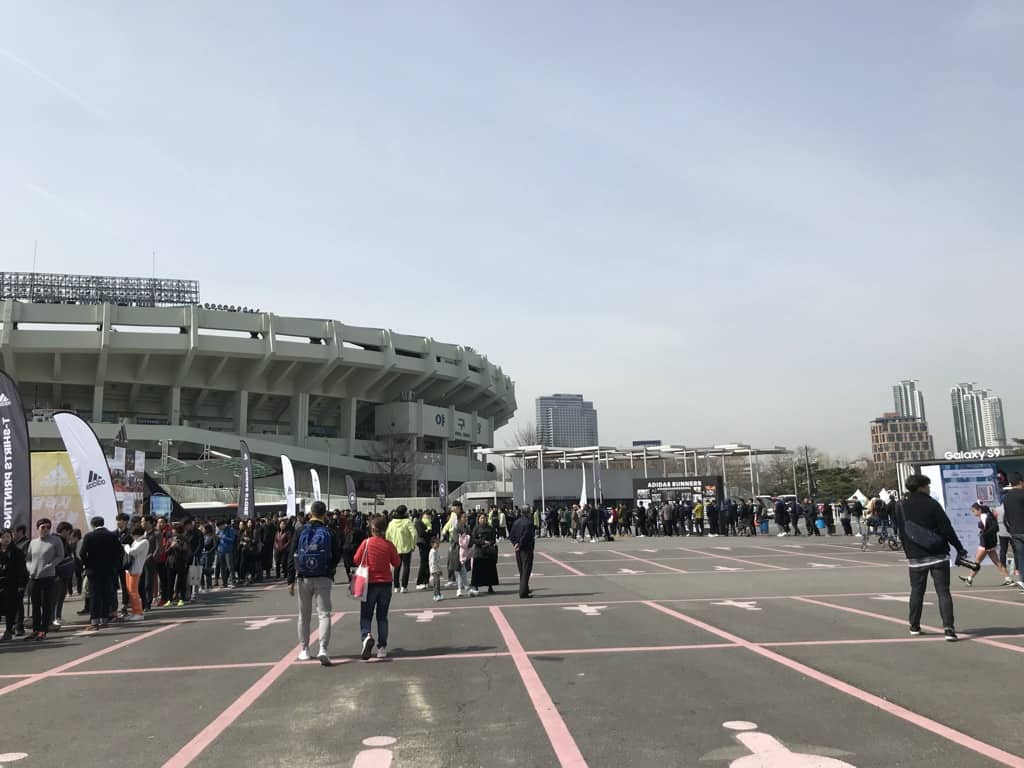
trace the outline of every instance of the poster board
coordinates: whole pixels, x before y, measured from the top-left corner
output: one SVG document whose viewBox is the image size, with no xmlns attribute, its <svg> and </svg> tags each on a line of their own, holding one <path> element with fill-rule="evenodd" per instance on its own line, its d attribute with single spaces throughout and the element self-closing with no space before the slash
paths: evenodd
<svg viewBox="0 0 1024 768">
<path fill-rule="evenodd" d="M 1001 503 L 1002 492 L 997 480 L 997 468 L 995 464 L 985 463 L 949 464 L 921 466 L 921 473 L 931 480 L 931 495 L 943 506 L 955 532 L 966 549 L 972 553 L 978 544 L 978 521 L 971 511 L 972 504 L 980 502 L 995 510 L 1002 526 Z M 955 553 L 951 552 L 951 560 L 955 558 Z"/>
</svg>

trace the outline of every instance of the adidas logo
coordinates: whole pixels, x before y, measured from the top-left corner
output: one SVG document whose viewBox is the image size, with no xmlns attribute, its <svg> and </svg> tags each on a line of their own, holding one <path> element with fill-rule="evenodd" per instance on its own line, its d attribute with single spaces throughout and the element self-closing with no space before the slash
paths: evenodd
<svg viewBox="0 0 1024 768">
<path fill-rule="evenodd" d="M 95 487 L 106 484 L 106 481 L 98 474 L 90 469 L 86 486 L 86 489 L 89 490 Z"/>
<path fill-rule="evenodd" d="M 0 392 L 0 407 L 6 407 L 11 405 L 12 403 L 10 399 L 6 394 L 7 393 Z"/>
</svg>

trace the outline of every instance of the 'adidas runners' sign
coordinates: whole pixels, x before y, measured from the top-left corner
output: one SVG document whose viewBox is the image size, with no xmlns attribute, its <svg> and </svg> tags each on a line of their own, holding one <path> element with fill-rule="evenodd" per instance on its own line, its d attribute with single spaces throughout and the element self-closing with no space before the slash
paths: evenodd
<svg viewBox="0 0 1024 768">
<path fill-rule="evenodd" d="M 95 472 L 90 470 L 87 481 L 86 488 L 88 490 L 106 483 L 105 479 Z"/>
<path fill-rule="evenodd" d="M 0 407 L 7 407 L 11 405 L 11 401 L 9 397 L 8 397 L 6 393 L 0 392 Z"/>
</svg>

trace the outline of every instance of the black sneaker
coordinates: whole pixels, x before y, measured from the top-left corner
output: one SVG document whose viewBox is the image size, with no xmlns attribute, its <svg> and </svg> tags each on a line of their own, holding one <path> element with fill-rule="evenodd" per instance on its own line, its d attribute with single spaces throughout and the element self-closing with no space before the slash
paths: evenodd
<svg viewBox="0 0 1024 768">
<path fill-rule="evenodd" d="M 369 634 L 364 640 L 362 644 L 361 659 L 364 660 L 368 660 L 374 647 L 374 638 Z"/>
<path fill-rule="evenodd" d="M 920 627 L 911 627 L 910 630 L 910 635 L 915 636 L 919 636 L 923 633 L 922 632 Z"/>
<path fill-rule="evenodd" d="M 954 642 L 958 641 L 958 637 L 954 629 L 945 629 L 945 640 L 949 642 Z"/>
</svg>

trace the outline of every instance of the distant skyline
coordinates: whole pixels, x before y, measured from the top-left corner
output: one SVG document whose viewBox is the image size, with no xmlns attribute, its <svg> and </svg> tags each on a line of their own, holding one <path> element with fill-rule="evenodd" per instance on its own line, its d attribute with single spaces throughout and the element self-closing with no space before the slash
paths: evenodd
<svg viewBox="0 0 1024 768">
<path fill-rule="evenodd" d="M 13 1 L 0 7 L 0 79 L 5 119 L 0 125 L 0 244 L 3 270 L 31 270 L 36 240 L 39 271 L 151 275 L 155 251 L 157 275 L 200 280 L 204 300 L 376 326 L 473 346 L 517 381 L 518 424 L 534 420 L 534 398 L 548 392 L 584 392 L 601 414 L 601 442 L 622 445 L 653 435 L 675 443 L 807 444 L 850 458 L 870 453 L 869 422 L 891 408 L 893 382 L 916 378 L 930 405 L 927 419 L 939 454 L 955 447 L 948 391 L 960 381 L 980 381 L 1002 396 L 1008 439 L 1024 436 L 1024 361 L 1019 353 L 1016 287 L 1024 276 L 1020 128 L 1024 123 L 1024 2 L 910 1 L 891 5 L 814 3 L 621 2 L 368 4 L 258 2 L 245 7 L 197 2 L 130 5 L 101 1 L 84 5 Z M 495 436 L 500 447 L 513 438 L 508 427 Z"/>
</svg>

